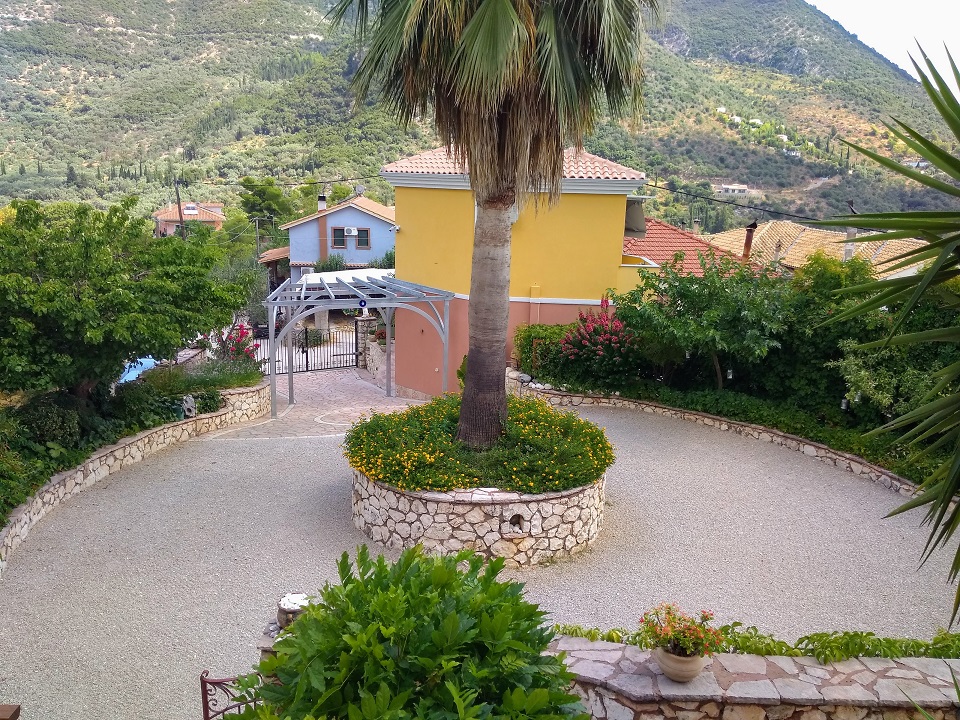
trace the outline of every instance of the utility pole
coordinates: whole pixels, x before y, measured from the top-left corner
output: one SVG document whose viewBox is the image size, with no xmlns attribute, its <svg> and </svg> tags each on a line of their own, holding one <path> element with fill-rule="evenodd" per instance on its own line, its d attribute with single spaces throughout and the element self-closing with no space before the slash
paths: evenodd
<svg viewBox="0 0 960 720">
<path fill-rule="evenodd" d="M 255 225 L 256 231 L 255 229 L 256 237 L 256 251 L 258 259 L 260 255 L 260 243 L 259 224 L 260 218 L 254 218 Z"/>
<path fill-rule="evenodd" d="M 174 180 L 175 195 L 178 208 L 178 212 L 182 239 L 187 243 L 187 231 L 185 225 L 181 200 L 179 189 L 180 180 L 176 177 Z"/>
</svg>

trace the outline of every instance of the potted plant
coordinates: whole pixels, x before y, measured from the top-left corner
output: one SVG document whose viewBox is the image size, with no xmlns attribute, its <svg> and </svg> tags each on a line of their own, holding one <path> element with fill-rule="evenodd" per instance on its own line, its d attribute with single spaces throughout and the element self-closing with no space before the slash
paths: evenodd
<svg viewBox="0 0 960 720">
<path fill-rule="evenodd" d="M 721 631 L 709 626 L 713 613 L 702 609 L 697 616 L 686 615 L 674 604 L 664 603 L 642 615 L 638 634 L 646 646 L 654 648 L 653 655 L 664 675 L 677 682 L 688 682 L 697 677 L 706 663 L 706 657 L 721 649 L 726 639 Z"/>
</svg>

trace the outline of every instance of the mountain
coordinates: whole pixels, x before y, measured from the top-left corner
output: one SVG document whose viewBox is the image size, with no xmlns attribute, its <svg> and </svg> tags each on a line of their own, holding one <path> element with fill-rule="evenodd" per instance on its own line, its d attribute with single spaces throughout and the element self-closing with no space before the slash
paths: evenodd
<svg viewBox="0 0 960 720">
<path fill-rule="evenodd" d="M 0 202 L 14 197 L 106 203 L 137 193 L 146 212 L 170 198 L 172 177 L 180 175 L 193 184 L 188 193 L 195 199 L 237 201 L 237 180 L 244 175 L 272 175 L 291 185 L 309 178 L 364 183 L 372 194 L 389 202 L 392 190 L 375 175 L 383 163 L 434 144 L 428 125 L 400 130 L 385 111 L 369 103 L 355 112 L 348 85 L 360 49 L 325 20 L 326 6 L 311 0 L 246 0 L 235 4 L 202 0 L 61 0 L 53 5 L 15 0 L 0 11 Z M 935 206 L 936 200 L 847 154 L 839 139 L 848 138 L 908 159 L 906 149 L 886 136 L 880 122 L 892 114 L 936 135 L 944 130 L 932 123 L 922 90 L 910 77 L 803 0 L 674 0 L 653 28 L 646 54 L 645 109 L 641 126 L 605 123 L 587 143 L 588 149 L 640 168 L 673 192 L 659 193 L 650 210 L 674 221 L 693 215 L 697 202 L 678 191 L 706 194 L 710 183 L 747 183 L 763 192 L 756 204 L 816 216 L 845 211 L 849 199 L 861 210 Z M 722 225 L 748 222 L 749 213 L 713 207 L 712 223 Z"/>
</svg>

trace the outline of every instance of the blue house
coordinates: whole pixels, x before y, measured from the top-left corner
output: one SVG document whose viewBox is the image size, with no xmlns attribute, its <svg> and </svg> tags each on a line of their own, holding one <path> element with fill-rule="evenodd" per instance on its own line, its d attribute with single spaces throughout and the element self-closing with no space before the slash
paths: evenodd
<svg viewBox="0 0 960 720">
<path fill-rule="evenodd" d="M 314 271 L 314 267 L 336 253 L 342 255 L 348 267 L 365 267 L 395 247 L 395 234 L 397 229 L 394 209 L 359 195 L 327 208 L 323 195 L 318 200 L 318 212 L 283 225 L 280 229 L 289 230 L 289 254 L 291 281 L 298 282 L 301 276 Z"/>
</svg>

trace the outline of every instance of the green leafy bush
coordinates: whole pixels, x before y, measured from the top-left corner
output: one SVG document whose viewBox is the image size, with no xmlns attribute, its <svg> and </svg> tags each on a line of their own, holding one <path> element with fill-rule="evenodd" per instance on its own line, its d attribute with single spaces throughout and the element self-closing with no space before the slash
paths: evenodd
<svg viewBox="0 0 960 720">
<path fill-rule="evenodd" d="M 263 376 L 260 370 L 246 362 L 235 362 L 215 360 L 192 366 L 171 366 L 153 369 L 141 375 L 141 380 L 155 389 L 159 394 L 170 397 L 181 397 L 187 394 L 196 394 L 203 391 L 255 386 L 262 380 Z"/>
<path fill-rule="evenodd" d="M 115 396 L 110 405 L 110 415 L 133 433 L 152 427 L 175 421 L 179 417 L 176 408 L 179 404 L 160 392 L 153 384 L 145 380 L 140 380 L 126 383 L 117 387 Z"/>
<path fill-rule="evenodd" d="M 575 325 L 551 325 L 536 324 L 517 326 L 514 338 L 514 346 L 520 370 L 539 379 L 550 380 L 557 380 L 563 376 L 562 364 L 563 360 L 561 344 L 564 338 Z"/>
<path fill-rule="evenodd" d="M 356 424 L 345 434 L 345 453 L 352 467 L 374 479 L 405 490 L 444 490 L 482 486 L 529 493 L 552 492 L 590 484 L 598 480 L 614 460 L 613 449 L 601 428 L 570 413 L 557 411 L 541 400 L 508 397 L 508 420 L 505 434 L 491 450 L 475 451 L 455 440 L 460 408 L 460 395 L 447 395 L 401 412 L 375 415 Z"/>
<path fill-rule="evenodd" d="M 78 445 L 81 438 L 80 415 L 75 409 L 67 407 L 53 394 L 45 394 L 30 400 L 16 411 L 16 419 L 28 439 L 42 445 L 53 441 L 65 447 L 72 447 Z"/>
<path fill-rule="evenodd" d="M 338 564 L 340 585 L 327 585 L 274 645 L 277 655 L 260 662 L 258 672 L 279 682 L 258 683 L 252 691 L 264 704 L 246 716 L 265 719 L 349 718 L 353 720 L 399 720 L 409 718 L 522 718 L 532 720 L 586 719 L 576 697 L 565 691 L 572 679 L 560 657 L 542 654 L 555 635 L 543 625 L 545 614 L 523 598 L 521 584 L 496 580 L 504 561 L 499 558 L 488 563 L 466 550 L 455 556 L 426 556 L 418 549 L 406 550 L 393 565 L 381 556 L 372 560 L 365 545 L 358 550 L 355 569 L 345 553 Z"/>
</svg>

